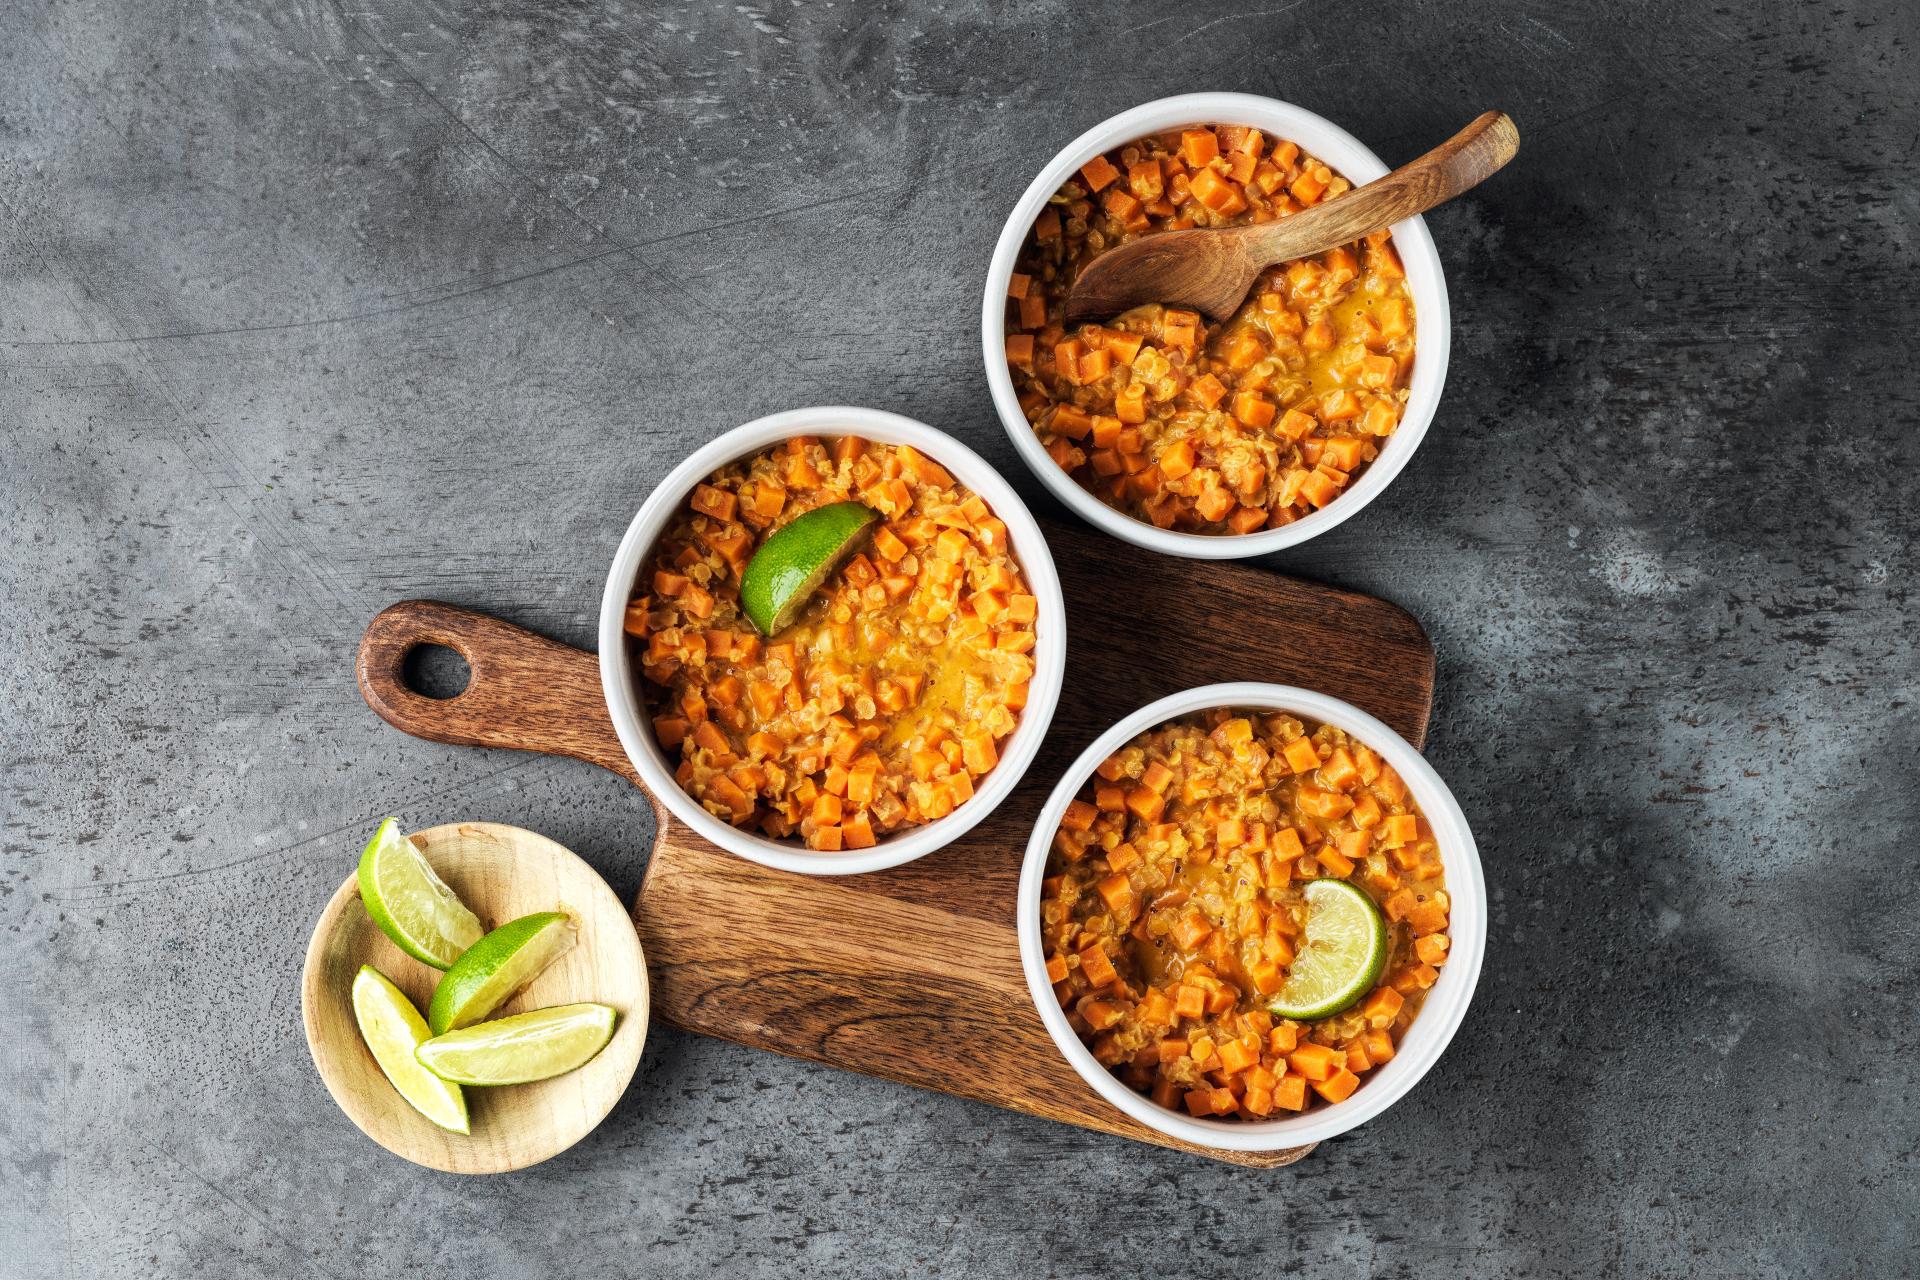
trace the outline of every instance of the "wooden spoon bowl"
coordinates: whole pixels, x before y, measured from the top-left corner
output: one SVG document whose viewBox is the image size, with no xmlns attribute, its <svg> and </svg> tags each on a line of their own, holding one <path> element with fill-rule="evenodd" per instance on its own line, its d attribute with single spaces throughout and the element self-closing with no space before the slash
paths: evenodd
<svg viewBox="0 0 1920 1280">
<path fill-rule="evenodd" d="M 357 878 L 350 875 L 323 911 L 307 950 L 302 983 L 303 1017 L 310 1053 L 332 1097 L 357 1127 L 389 1151 L 417 1164 L 453 1173 L 492 1174 L 531 1166 L 566 1150 L 597 1126 L 624 1093 L 642 1055 L 651 1007 L 643 951 L 628 912 L 606 882 L 577 856 L 543 835 L 496 823 L 462 823 L 434 827 L 411 836 L 434 869 L 490 928 L 538 910 L 566 909 L 579 931 L 579 942 L 498 1012 L 502 1015 L 580 1000 L 610 1004 L 621 1016 L 613 1038 L 595 1058 L 574 1072 L 533 1084 L 466 1090 L 471 1122 L 470 1136 L 442 1130 L 417 1112 L 391 1086 L 360 1036 L 351 1003 L 351 984 L 361 965 L 374 965 L 423 1010 L 440 973 L 402 953 L 370 920 L 361 902 Z"/>
<path fill-rule="evenodd" d="M 1094 258 L 1077 277 L 1064 308 L 1068 326 L 1107 318 L 1146 302 L 1194 308 L 1216 321 L 1226 321 L 1240 308 L 1258 275 L 1269 267 L 1319 254 L 1431 209 L 1484 181 L 1514 157 L 1520 144 L 1517 128 L 1506 114 L 1491 110 L 1431 151 L 1386 176 L 1309 209 L 1266 223 L 1160 232 L 1132 240 Z"/>
</svg>

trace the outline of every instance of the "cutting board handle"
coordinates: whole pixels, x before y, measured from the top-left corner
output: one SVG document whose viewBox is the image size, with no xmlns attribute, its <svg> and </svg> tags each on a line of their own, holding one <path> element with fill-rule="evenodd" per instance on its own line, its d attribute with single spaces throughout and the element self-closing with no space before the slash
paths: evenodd
<svg viewBox="0 0 1920 1280">
<path fill-rule="evenodd" d="M 356 665 L 359 688 L 370 707 L 388 723 L 412 736 L 447 744 L 498 747 L 567 756 L 599 765 L 640 785 L 639 778 L 618 739 L 606 709 L 596 655 L 557 642 L 487 614 L 436 601 L 408 600 L 391 605 L 370 622 L 360 644 Z M 433 644 L 456 651 L 470 667 L 471 679 L 460 693 L 446 700 L 426 697 L 406 685 L 403 674 L 404 661 L 413 650 Z"/>
</svg>

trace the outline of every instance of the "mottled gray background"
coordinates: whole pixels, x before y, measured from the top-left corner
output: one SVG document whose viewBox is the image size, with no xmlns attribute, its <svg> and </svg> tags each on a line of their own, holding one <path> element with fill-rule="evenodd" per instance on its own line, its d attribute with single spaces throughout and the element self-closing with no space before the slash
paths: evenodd
<svg viewBox="0 0 1920 1280">
<path fill-rule="evenodd" d="M 1243 6 L 783 2 L 695 5 L 484 0 L 9 0 L 0 10 L 0 670 L 0 921 L 0 1270 L 11 1276 L 726 1275 L 1889 1275 L 1914 1272 L 1916 1184 L 1914 465 L 1919 10 L 1900 1 L 1708 5 L 1298 0 Z M 1447 400 L 1411 469 L 1367 512 L 1274 566 L 1392 598 L 1426 623 L 1441 659 L 1431 756 L 1477 825 L 1494 902 L 1479 998 L 1445 1061 L 1392 1112 L 1285 1172 L 1249 1172 L 658 1029 L 633 1090 L 591 1139 L 529 1173 L 469 1181 L 409 1167 L 362 1138 L 328 1101 L 303 1048 L 296 982 L 306 932 L 377 817 L 502 819 L 551 833 L 631 893 L 652 832 L 637 791 L 583 764 L 422 744 L 381 725 L 357 697 L 348 661 L 365 620 L 393 599 L 425 594 L 484 608 L 584 646 L 616 536 L 657 477 L 696 443 L 756 414 L 812 402 L 872 403 L 938 423 L 996 460 L 1037 507 L 1051 508 L 990 413 L 975 325 L 988 248 L 1032 172 L 1080 129 L 1149 97 L 1204 88 L 1248 90 L 1306 103 L 1400 162 L 1493 104 L 1517 116 L 1526 142 L 1514 168 L 1430 220 L 1452 283 L 1455 351 Z"/>
</svg>

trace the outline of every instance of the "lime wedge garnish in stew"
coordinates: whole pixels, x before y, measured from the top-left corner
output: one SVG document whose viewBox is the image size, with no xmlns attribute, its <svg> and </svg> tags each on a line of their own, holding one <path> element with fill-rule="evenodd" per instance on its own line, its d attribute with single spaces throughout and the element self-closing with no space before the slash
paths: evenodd
<svg viewBox="0 0 1920 1280">
<path fill-rule="evenodd" d="M 853 552 L 861 535 L 880 517 L 876 512 L 857 502 L 840 502 L 809 510 L 772 533 L 753 555 L 740 582 L 740 603 L 748 619 L 761 634 L 770 636 L 787 627 L 833 570 Z"/>
<path fill-rule="evenodd" d="M 1340 1012 L 1361 999 L 1376 983 L 1387 959 L 1387 929 L 1383 916 L 1363 891 L 1343 881 L 1320 878 L 1309 883 L 1303 891 L 1308 908 L 1304 940 L 1283 984 L 1268 1005 L 1274 1014 L 1298 1021 L 1318 1020 Z"/>
<path fill-rule="evenodd" d="M 468 1111 L 461 1088 L 432 1074 L 415 1058 L 416 1049 L 430 1038 L 429 1027 L 408 998 L 372 966 L 361 966 L 350 991 L 357 1024 L 372 1055 L 394 1087 L 409 1104 L 438 1126 L 461 1134 L 469 1133 Z"/>
<path fill-rule="evenodd" d="M 415 1050 L 419 1062 L 438 1077 L 461 1084 L 484 1086 L 529 1083 L 571 1071 L 593 1058 L 612 1036 L 617 1012 L 603 1004 L 581 1003 L 532 1011 L 458 1030 L 428 1040 Z"/>
<path fill-rule="evenodd" d="M 362 902 L 371 919 L 396 945 L 412 957 L 438 969 L 446 969 L 485 932 L 480 921 L 443 882 L 391 816 L 383 822 L 365 848 L 357 873 Z"/>
<path fill-rule="evenodd" d="M 543 912 L 516 919 L 486 935 L 463 953 L 441 979 L 432 996 L 427 1020 L 435 1036 L 481 1021 L 520 990 L 575 944 L 577 934 L 566 912 Z"/>
</svg>

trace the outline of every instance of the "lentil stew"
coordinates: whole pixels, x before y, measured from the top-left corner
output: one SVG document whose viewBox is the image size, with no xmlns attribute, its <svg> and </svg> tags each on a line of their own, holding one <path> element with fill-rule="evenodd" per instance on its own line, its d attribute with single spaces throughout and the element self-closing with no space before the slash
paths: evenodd
<svg viewBox="0 0 1920 1280">
<path fill-rule="evenodd" d="M 1295 145 L 1239 125 L 1203 125 L 1138 139 L 1092 159 L 1053 196 L 1028 233 L 1008 286 L 1005 353 L 1014 387 L 1028 421 L 1053 461 L 1108 506 L 1161 528 L 1211 535 L 1235 535 L 1284 526 L 1336 500 L 1373 460 L 1405 411 L 1415 346 L 1415 308 L 1389 232 L 1264 272 L 1237 315 L 1215 326 L 1198 313 L 1150 304 L 1068 333 L 1063 320 L 1065 300 L 1082 266 L 1109 248 L 1158 231 L 1271 221 L 1350 190 L 1350 182 Z"/>
<path fill-rule="evenodd" d="M 845 438 L 796 438 L 725 466 L 695 488 L 646 560 L 624 621 L 658 743 L 677 762 L 676 782 L 722 821 L 826 852 L 870 848 L 887 835 L 942 818 L 973 797 L 974 783 L 998 764 L 1000 742 L 1014 731 L 1033 676 L 1037 602 L 1010 547 L 1007 525 L 936 461 L 912 447 Z M 774 530 L 806 511 L 852 500 L 880 514 L 867 542 L 831 574 L 789 627 L 762 638 L 740 609 L 739 582 L 755 551 Z"/>
<path fill-rule="evenodd" d="M 1062 816 L 1041 888 L 1040 927 L 1048 978 L 1073 1030 L 1101 1064 L 1156 1103 L 1198 1116 L 1258 1120 L 1346 1100 L 1370 1072 L 1392 1058 L 1448 957 L 1450 900 L 1434 834 L 1401 777 L 1371 749 L 1334 726 L 1307 724 L 1289 714 L 1221 708 L 1171 721 L 1140 734 L 1101 763 Z M 1387 960 L 1374 987 L 1345 1009 L 1310 1023 L 1276 1017 L 1268 1006 L 1304 941 L 1306 883 L 1325 876 L 1347 881 L 1379 906 L 1388 926 Z"/>
</svg>

